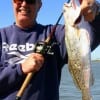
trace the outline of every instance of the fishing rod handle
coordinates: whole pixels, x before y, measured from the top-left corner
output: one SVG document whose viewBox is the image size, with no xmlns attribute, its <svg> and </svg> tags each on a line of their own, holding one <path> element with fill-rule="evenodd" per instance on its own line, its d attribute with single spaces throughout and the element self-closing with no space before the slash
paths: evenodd
<svg viewBox="0 0 100 100">
<path fill-rule="evenodd" d="M 16 100 L 21 100 L 21 98 L 25 90 L 29 83 L 31 79 L 34 74 L 34 72 L 31 72 L 30 74 L 29 72 L 25 79 L 21 87 L 16 96 Z"/>
</svg>

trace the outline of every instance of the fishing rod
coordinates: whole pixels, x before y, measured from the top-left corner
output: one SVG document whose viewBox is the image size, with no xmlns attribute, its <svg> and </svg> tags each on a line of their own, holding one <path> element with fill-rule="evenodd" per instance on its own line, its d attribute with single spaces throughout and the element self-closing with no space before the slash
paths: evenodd
<svg viewBox="0 0 100 100">
<path fill-rule="evenodd" d="M 52 50 L 51 50 L 53 45 L 56 43 L 50 44 L 50 43 L 53 36 L 55 32 L 56 28 L 59 23 L 60 20 L 63 15 L 63 14 L 62 12 L 56 23 L 51 31 L 51 32 L 44 42 L 40 42 L 36 43 L 34 51 L 35 53 L 39 53 L 43 55 L 43 56 L 47 54 L 48 55 L 49 54 L 53 54 Z M 35 73 L 36 72 L 32 72 L 28 73 L 28 74 L 25 79 L 21 87 L 16 96 L 16 100 L 21 100 L 23 94 L 25 90 L 30 82 L 30 81 L 34 75 Z M 39 47 L 42 46 L 42 49 L 40 50 L 38 50 L 38 46 Z"/>
</svg>

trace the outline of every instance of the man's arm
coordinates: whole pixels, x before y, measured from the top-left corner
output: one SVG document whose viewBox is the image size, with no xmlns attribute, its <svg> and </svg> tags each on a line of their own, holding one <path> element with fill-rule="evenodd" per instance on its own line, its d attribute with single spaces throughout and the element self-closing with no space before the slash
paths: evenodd
<svg viewBox="0 0 100 100">
<path fill-rule="evenodd" d="M 93 33 L 94 33 L 93 36 L 93 41 L 91 47 L 91 49 L 92 51 L 97 48 L 98 45 L 99 47 L 100 43 L 100 12 L 91 23 L 90 21 L 91 27 L 92 25 Z"/>
</svg>

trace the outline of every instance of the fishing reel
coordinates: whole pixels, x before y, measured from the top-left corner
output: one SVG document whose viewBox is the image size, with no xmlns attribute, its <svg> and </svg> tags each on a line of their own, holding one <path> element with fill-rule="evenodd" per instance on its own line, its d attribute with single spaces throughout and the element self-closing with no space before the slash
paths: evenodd
<svg viewBox="0 0 100 100">
<path fill-rule="evenodd" d="M 37 42 L 35 46 L 34 52 L 37 53 L 44 55 L 42 56 L 49 55 L 54 55 L 53 48 L 54 46 L 60 44 L 57 42 L 50 43 L 52 44 L 46 42 L 40 41 L 41 42 Z"/>
</svg>

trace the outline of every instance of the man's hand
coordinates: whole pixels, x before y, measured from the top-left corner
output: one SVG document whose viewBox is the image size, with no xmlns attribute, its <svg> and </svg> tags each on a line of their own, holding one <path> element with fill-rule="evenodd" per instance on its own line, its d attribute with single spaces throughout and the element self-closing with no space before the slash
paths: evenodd
<svg viewBox="0 0 100 100">
<path fill-rule="evenodd" d="M 95 2 L 95 0 L 82 0 L 81 3 L 81 8 L 83 11 L 87 9 L 92 6 L 93 6 L 93 5 Z"/>
<path fill-rule="evenodd" d="M 24 74 L 27 74 L 31 72 L 35 72 L 40 70 L 40 69 L 43 65 L 44 61 L 44 57 L 40 54 L 36 53 L 31 53 L 33 54 L 29 54 L 31 55 L 21 64 L 22 70 Z"/>
<path fill-rule="evenodd" d="M 96 1 L 94 0 L 82 0 L 81 5 L 81 12 L 83 15 L 85 19 L 85 20 L 90 22 L 94 20 L 97 13 L 97 8 Z"/>
</svg>

